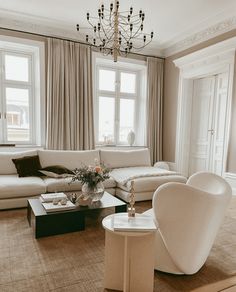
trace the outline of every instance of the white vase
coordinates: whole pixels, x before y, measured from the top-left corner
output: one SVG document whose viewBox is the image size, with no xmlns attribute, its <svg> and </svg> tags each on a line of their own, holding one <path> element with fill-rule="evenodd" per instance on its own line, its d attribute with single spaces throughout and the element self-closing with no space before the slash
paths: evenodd
<svg viewBox="0 0 236 292">
<path fill-rule="evenodd" d="M 133 146 L 133 145 L 135 141 L 135 134 L 131 129 L 127 136 L 127 140 L 129 145 L 132 146 Z"/>
</svg>

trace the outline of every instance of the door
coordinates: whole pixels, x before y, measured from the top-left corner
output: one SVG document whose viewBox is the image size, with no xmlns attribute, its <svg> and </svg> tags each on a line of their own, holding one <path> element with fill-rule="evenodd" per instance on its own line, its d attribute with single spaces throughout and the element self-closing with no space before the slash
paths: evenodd
<svg viewBox="0 0 236 292">
<path fill-rule="evenodd" d="M 222 175 L 223 167 L 223 156 L 224 152 L 225 134 L 226 117 L 227 111 L 228 84 L 228 73 L 223 73 L 216 76 L 217 86 L 216 84 L 216 89 L 215 102 L 213 116 L 213 130 L 214 130 L 212 138 L 213 138 L 212 145 L 212 156 L 210 168 L 211 171 L 219 175 Z"/>
<path fill-rule="evenodd" d="M 191 129 L 190 151 L 189 170 L 189 175 L 199 171 L 209 170 L 210 158 L 211 147 L 212 133 L 212 113 L 211 109 L 213 105 L 215 88 L 215 77 L 213 76 L 211 77 L 203 78 L 195 80 L 193 86 L 192 114 Z"/>
<path fill-rule="evenodd" d="M 209 171 L 221 175 L 223 166 L 224 140 L 225 132 L 226 114 L 228 90 L 228 72 L 216 75 L 195 80 L 194 79 L 193 88 L 192 113 L 190 143 L 189 170 L 189 175 L 199 171 Z"/>
</svg>

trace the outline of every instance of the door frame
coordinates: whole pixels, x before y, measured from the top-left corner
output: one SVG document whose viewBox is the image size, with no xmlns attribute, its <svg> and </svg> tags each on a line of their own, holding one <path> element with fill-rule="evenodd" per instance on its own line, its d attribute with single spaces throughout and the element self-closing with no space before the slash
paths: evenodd
<svg viewBox="0 0 236 292">
<path fill-rule="evenodd" d="M 193 92 L 193 80 L 200 78 L 227 72 L 229 76 L 228 87 L 228 91 L 226 115 L 225 140 L 224 138 L 222 176 L 226 172 L 227 158 L 230 131 L 231 109 L 233 90 L 234 67 L 235 63 L 236 37 L 235 37 L 208 47 L 180 58 L 173 61 L 176 67 L 180 68 L 177 114 L 176 135 L 176 145 L 175 158 L 177 171 L 188 177 L 190 147 L 191 115 Z"/>
</svg>

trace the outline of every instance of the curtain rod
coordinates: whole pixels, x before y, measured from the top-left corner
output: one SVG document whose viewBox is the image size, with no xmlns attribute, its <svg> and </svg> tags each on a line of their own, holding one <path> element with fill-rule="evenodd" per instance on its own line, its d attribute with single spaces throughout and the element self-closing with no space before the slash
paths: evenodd
<svg viewBox="0 0 236 292">
<path fill-rule="evenodd" d="M 36 33 L 25 31 L 14 29 L 2 27 L 0 27 L 0 29 L 21 33 L 43 37 L 48 37 L 60 40 L 70 41 L 74 41 L 73 42 L 85 45 L 88 45 L 84 42 L 72 39 L 65 38 L 61 37 L 46 35 L 38 33 Z M 151 57 L 164 60 L 165 59 L 164 57 L 160 57 L 149 55 L 142 54 L 138 53 L 134 53 L 132 52 L 129 54 L 140 56 L 147 57 Z M 89 45 L 90 46 L 96 48 L 98 48 L 94 45 Z"/>
</svg>

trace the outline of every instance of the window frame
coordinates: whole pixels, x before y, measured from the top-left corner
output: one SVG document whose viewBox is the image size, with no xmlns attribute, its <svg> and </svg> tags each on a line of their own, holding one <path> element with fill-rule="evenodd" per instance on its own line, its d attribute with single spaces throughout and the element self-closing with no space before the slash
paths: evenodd
<svg viewBox="0 0 236 292">
<path fill-rule="evenodd" d="M 113 66 L 108 64 L 104 64 L 98 63 L 100 64 L 96 64 L 95 71 L 95 98 L 94 96 L 95 104 L 95 108 L 98 109 L 94 111 L 95 119 L 95 141 L 98 146 L 104 145 L 121 146 L 127 146 L 129 142 L 120 141 L 120 103 L 121 99 L 134 100 L 135 104 L 134 105 L 134 119 L 133 123 L 135 133 L 137 129 L 137 125 L 138 113 L 137 108 L 139 107 L 140 101 L 141 92 L 140 83 L 140 69 L 134 69 L 128 68 L 124 66 Z M 110 144 L 104 144 L 104 141 L 99 141 L 99 97 L 106 97 L 115 99 L 115 106 L 114 129 L 114 143 Z M 99 70 L 107 70 L 115 72 L 115 91 L 103 90 L 99 90 Z M 135 93 L 129 93 L 121 92 L 121 73 L 128 73 L 136 75 L 135 89 Z"/>
<path fill-rule="evenodd" d="M 45 66 L 45 62 L 44 58 L 45 54 L 45 46 L 44 42 L 24 39 L 6 36 L 0 36 L 0 88 L 1 86 L 0 95 L 0 144 L 12 144 L 24 146 L 43 146 L 45 142 Z M 7 120 L 6 116 L 7 112 L 7 107 L 6 88 L 27 89 L 29 94 L 29 140 L 25 141 L 9 141 L 7 137 Z M 5 75 L 5 55 L 20 57 L 26 57 L 28 60 L 28 81 L 24 81 L 7 79 Z"/>
<path fill-rule="evenodd" d="M 17 52 L 13 50 L 0 50 L 0 53 L 2 61 L 2 66 L 3 72 L 1 81 L 2 89 L 2 111 L 5 115 L 2 121 L 2 129 L 3 135 L 2 140 L 4 143 L 23 144 L 35 144 L 35 140 L 33 130 L 35 127 L 35 120 L 33 117 L 33 110 L 35 102 L 34 103 L 35 98 L 34 93 L 34 76 L 33 71 L 34 73 L 33 60 L 33 53 Z M 6 118 L 7 112 L 7 101 L 6 90 L 7 88 L 24 89 L 28 90 L 29 98 L 29 140 L 25 141 L 20 141 L 8 140 L 7 135 L 8 130 L 7 117 Z M 28 73 L 29 77 L 28 81 L 23 81 L 7 79 L 5 77 L 6 70 L 5 72 L 6 65 L 5 62 L 5 56 L 7 55 L 12 56 L 23 57 L 28 59 Z"/>
</svg>

